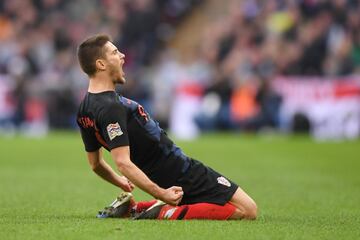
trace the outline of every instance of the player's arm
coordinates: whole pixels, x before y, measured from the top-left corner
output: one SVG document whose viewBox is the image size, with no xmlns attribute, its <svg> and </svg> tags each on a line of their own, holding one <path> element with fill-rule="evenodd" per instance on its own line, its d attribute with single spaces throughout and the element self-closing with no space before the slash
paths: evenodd
<svg viewBox="0 0 360 240">
<path fill-rule="evenodd" d="M 172 205 L 177 205 L 181 201 L 183 194 L 182 188 L 174 186 L 168 189 L 164 189 L 160 187 L 149 179 L 142 170 L 137 167 L 130 159 L 129 148 L 128 146 L 121 146 L 123 147 L 118 147 L 111 150 L 111 154 L 114 160 L 119 171 L 138 187 L 152 196 Z"/>
<path fill-rule="evenodd" d="M 87 152 L 88 161 L 93 171 L 99 176 L 106 181 L 118 187 L 119 187 L 125 191 L 130 192 L 134 189 L 134 185 L 125 177 L 118 175 L 103 158 L 101 149 L 91 152 Z"/>
</svg>

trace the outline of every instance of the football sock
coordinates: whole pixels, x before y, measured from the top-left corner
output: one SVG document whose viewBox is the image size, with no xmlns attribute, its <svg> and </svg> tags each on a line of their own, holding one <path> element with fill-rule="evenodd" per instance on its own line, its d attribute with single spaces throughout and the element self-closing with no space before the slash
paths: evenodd
<svg viewBox="0 0 360 240">
<path fill-rule="evenodd" d="M 145 201 L 141 201 L 136 203 L 132 208 L 132 209 L 136 211 L 135 212 L 139 213 L 147 209 L 157 202 L 157 200 L 153 199 L 155 200 Z"/>
<path fill-rule="evenodd" d="M 198 203 L 196 204 L 185 205 L 179 206 L 175 206 L 165 205 L 161 210 L 159 214 L 158 219 L 180 220 L 181 219 L 187 220 L 192 219 L 198 219 L 221 220 L 225 220 L 229 218 L 235 211 L 235 207 L 231 204 L 227 203 L 223 206 L 215 204 L 207 203 Z"/>
</svg>

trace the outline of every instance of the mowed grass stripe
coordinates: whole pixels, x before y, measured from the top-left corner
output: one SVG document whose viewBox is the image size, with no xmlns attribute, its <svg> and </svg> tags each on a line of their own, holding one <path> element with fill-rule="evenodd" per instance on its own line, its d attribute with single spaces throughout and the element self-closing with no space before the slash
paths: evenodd
<svg viewBox="0 0 360 240">
<path fill-rule="evenodd" d="M 88 166 L 80 137 L 77 133 L 54 133 L 44 139 L 33 139 L 21 137 L 9 138 L 0 138 L 1 153 L 0 160 L 0 239 L 208 239 L 360 239 L 360 206 L 360 141 L 339 143 L 329 142 L 319 143 L 305 137 L 286 137 L 282 136 L 262 137 L 249 135 L 243 136 L 232 134 L 216 134 L 206 135 L 193 142 L 175 142 L 189 155 L 212 167 L 238 183 L 257 201 L 260 211 L 259 219 L 251 222 L 245 221 L 137 221 L 106 219 L 102 220 L 94 218 L 97 211 L 113 200 L 119 190 L 102 181 L 92 173 Z M 137 199 L 150 199 L 148 195 L 136 190 L 134 194 Z M 108 160 L 110 155 L 105 154 Z"/>
</svg>

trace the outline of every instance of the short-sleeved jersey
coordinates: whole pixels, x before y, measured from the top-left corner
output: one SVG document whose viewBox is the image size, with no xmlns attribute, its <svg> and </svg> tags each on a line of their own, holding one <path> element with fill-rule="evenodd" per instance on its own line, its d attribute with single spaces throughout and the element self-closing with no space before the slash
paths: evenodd
<svg viewBox="0 0 360 240">
<path fill-rule="evenodd" d="M 172 186 L 175 182 L 187 169 L 189 165 L 189 159 L 167 136 L 165 131 L 159 127 L 159 124 L 151 118 L 141 105 L 131 100 L 119 95 L 114 91 L 108 91 L 100 93 L 87 93 L 80 105 L 77 117 L 77 122 L 80 128 L 82 138 L 87 152 L 97 151 L 101 146 L 110 151 L 116 147 L 129 146 L 130 150 L 130 157 L 133 163 L 139 167 L 149 178 L 160 186 L 166 188 Z"/>
</svg>

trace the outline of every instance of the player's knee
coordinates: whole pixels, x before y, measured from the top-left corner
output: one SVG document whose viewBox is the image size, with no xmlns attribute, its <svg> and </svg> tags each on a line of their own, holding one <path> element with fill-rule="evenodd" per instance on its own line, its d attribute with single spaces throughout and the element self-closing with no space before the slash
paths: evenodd
<svg viewBox="0 0 360 240">
<path fill-rule="evenodd" d="M 253 202 L 249 208 L 247 212 L 248 212 L 247 217 L 247 219 L 255 220 L 257 216 L 257 212 L 258 210 L 257 206 L 255 202 Z"/>
<path fill-rule="evenodd" d="M 257 211 L 258 211 L 256 203 L 253 200 L 252 202 L 248 204 L 245 210 L 244 217 L 244 219 L 253 220 L 255 220 L 257 217 Z"/>
<path fill-rule="evenodd" d="M 242 189 L 238 188 L 238 189 L 232 198 L 230 202 L 232 204 L 237 208 L 237 210 L 234 215 L 236 218 L 231 218 L 234 219 L 239 219 L 237 218 L 243 219 L 253 220 L 257 218 L 258 209 L 256 204 L 254 200 L 243 191 Z"/>
</svg>

